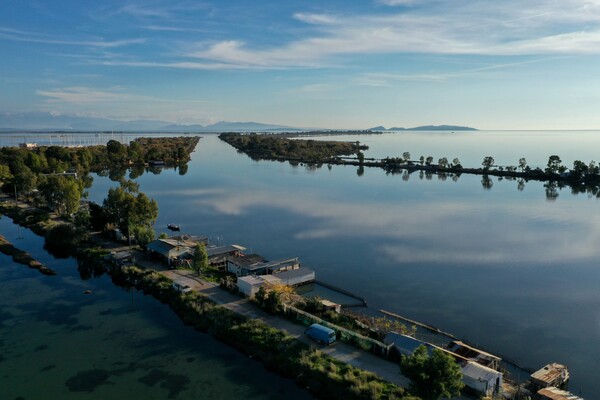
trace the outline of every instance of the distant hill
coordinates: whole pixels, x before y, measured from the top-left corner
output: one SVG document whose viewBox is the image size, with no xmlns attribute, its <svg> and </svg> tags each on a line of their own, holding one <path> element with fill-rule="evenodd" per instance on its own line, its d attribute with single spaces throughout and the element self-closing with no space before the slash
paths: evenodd
<svg viewBox="0 0 600 400">
<path fill-rule="evenodd" d="M 125 121 L 106 118 L 90 117 L 85 117 L 45 112 L 26 112 L 22 113 L 0 113 L 0 131 L 26 131 L 30 130 L 41 131 L 141 131 L 164 132 L 218 132 L 233 131 L 237 132 L 260 131 L 296 131 L 301 129 L 280 125 L 267 124 L 252 122 L 230 122 L 222 121 L 208 125 L 192 124 L 188 125 L 180 124 L 174 124 L 168 121 L 158 120 L 135 120 Z"/>
<path fill-rule="evenodd" d="M 476 128 L 462 126 L 446 125 L 427 125 L 425 126 L 421 126 L 410 128 L 397 127 L 393 127 L 388 129 L 382 126 L 377 126 L 368 130 L 375 131 L 477 131 Z"/>
</svg>

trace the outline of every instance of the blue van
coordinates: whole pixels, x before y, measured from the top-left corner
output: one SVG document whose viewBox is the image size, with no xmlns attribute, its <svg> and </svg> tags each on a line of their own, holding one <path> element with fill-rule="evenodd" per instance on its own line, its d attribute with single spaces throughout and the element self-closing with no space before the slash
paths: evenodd
<svg viewBox="0 0 600 400">
<path fill-rule="evenodd" d="M 325 344 L 330 345 L 336 341 L 336 334 L 334 330 L 316 323 L 309 326 L 305 331 L 305 335 L 321 344 Z"/>
</svg>

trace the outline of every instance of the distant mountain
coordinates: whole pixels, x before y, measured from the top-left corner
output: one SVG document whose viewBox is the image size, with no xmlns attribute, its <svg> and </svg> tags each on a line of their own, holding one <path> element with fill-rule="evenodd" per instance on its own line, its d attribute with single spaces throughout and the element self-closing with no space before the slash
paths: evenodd
<svg viewBox="0 0 600 400">
<path fill-rule="evenodd" d="M 257 131 L 295 131 L 300 129 L 281 125 L 265 124 L 253 122 L 230 122 L 222 121 L 206 126 L 198 124 L 184 125 L 161 120 L 137 120 L 125 121 L 106 118 L 77 116 L 44 112 L 27 112 L 23 113 L 0 113 L 0 131 L 26 131 L 30 130 L 41 131 L 142 131 L 165 132 L 213 132 L 234 131 L 238 132 Z"/>
<path fill-rule="evenodd" d="M 397 127 L 393 127 L 388 129 L 382 126 L 377 126 L 368 130 L 375 131 L 477 131 L 476 128 L 462 126 L 446 125 L 427 125 L 425 126 L 421 126 L 410 128 Z"/>
</svg>

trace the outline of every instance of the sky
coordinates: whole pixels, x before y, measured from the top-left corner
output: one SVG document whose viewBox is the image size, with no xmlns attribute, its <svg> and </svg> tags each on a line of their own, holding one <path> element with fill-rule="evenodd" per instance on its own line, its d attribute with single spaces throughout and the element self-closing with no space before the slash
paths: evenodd
<svg viewBox="0 0 600 400">
<path fill-rule="evenodd" d="M 0 5 L 0 113 L 8 114 L 38 112 L 124 120 L 157 119 L 183 124 L 210 124 L 219 121 L 251 121 L 307 128 L 364 129 L 379 125 L 405 127 L 434 124 L 464 125 L 484 129 L 600 129 L 600 0 L 431 0 L 236 1 L 148 0 L 114 1 L 63 0 L 1 0 Z"/>
</svg>

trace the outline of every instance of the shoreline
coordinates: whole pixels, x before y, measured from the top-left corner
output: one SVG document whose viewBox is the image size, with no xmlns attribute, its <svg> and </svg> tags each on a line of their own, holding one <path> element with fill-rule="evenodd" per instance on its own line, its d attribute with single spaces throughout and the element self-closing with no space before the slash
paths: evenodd
<svg viewBox="0 0 600 400">
<path fill-rule="evenodd" d="M 348 363 L 337 359 L 305 343 L 283 330 L 271 327 L 260 319 L 240 314 L 216 302 L 205 295 L 197 292 L 181 293 L 172 288 L 172 280 L 160 272 L 136 267 L 108 268 L 104 257 L 106 250 L 100 252 L 97 243 L 87 242 L 87 246 L 79 246 L 71 256 L 86 263 L 88 268 L 103 268 L 117 286 L 133 287 L 169 306 L 186 325 L 190 325 L 202 332 L 210 334 L 218 340 L 259 361 L 269 370 L 292 380 L 318 398 L 377 399 L 395 399 L 418 400 L 417 397 L 410 396 L 405 388 L 391 382 L 374 373 L 356 367 Z M 6 207 L 4 202 L 0 202 L 0 213 L 12 219 L 14 223 L 30 229 L 27 218 L 12 218 L 19 214 L 30 212 L 20 207 Z M 52 226 L 37 227 L 31 231 L 41 236 Z"/>
</svg>

